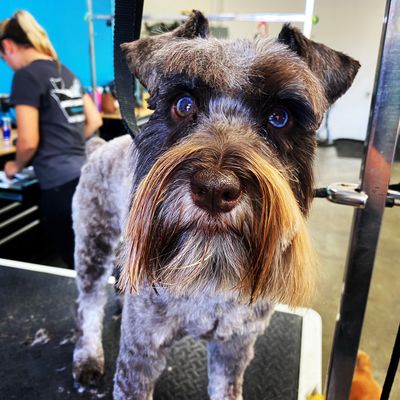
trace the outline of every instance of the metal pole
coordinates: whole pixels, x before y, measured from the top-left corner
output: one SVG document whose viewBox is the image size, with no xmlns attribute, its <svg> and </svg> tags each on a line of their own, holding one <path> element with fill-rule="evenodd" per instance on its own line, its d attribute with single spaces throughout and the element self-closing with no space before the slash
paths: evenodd
<svg viewBox="0 0 400 400">
<path fill-rule="evenodd" d="M 95 48 L 94 32 L 93 15 L 93 5 L 92 0 L 87 0 L 87 7 L 88 9 L 87 18 L 89 33 L 89 42 L 90 64 L 91 76 L 92 96 L 93 100 L 96 104 L 98 106 L 96 99 L 97 85 L 96 69 Z"/>
<path fill-rule="evenodd" d="M 312 26 L 313 16 L 314 4 L 314 0 L 306 0 L 305 7 L 305 18 L 303 28 L 303 34 L 308 38 L 312 37 L 311 36 Z"/>
<path fill-rule="evenodd" d="M 347 258 L 344 285 L 338 319 L 336 325 L 327 384 L 327 400 L 347 400 L 349 396 L 360 338 L 381 224 L 384 210 L 392 163 L 395 151 L 397 137 L 399 132 L 400 100 L 400 31 L 397 24 L 400 19 L 400 0 L 387 0 L 375 84 L 368 129 L 367 144 L 361 170 L 361 188 L 369 197 L 365 208 L 355 210 L 353 221 L 351 240 Z"/>
</svg>

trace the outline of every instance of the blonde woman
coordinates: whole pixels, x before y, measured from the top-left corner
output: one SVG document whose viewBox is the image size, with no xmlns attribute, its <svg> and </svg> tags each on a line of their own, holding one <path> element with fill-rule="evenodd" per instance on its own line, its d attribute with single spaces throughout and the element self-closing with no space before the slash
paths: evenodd
<svg viewBox="0 0 400 400">
<path fill-rule="evenodd" d="M 4 169 L 7 176 L 12 177 L 31 161 L 34 166 L 41 190 L 41 206 L 42 218 L 49 237 L 68 266 L 73 267 L 73 235 L 71 217 L 71 205 L 72 197 L 79 179 L 81 168 L 85 160 L 85 139 L 97 130 L 102 125 L 102 119 L 90 97 L 84 93 L 81 84 L 71 71 L 61 64 L 46 32 L 27 11 L 20 11 L 0 23 L 0 56 L 15 72 L 12 83 L 11 102 L 15 107 L 18 133 L 16 159 L 6 163 Z"/>
</svg>

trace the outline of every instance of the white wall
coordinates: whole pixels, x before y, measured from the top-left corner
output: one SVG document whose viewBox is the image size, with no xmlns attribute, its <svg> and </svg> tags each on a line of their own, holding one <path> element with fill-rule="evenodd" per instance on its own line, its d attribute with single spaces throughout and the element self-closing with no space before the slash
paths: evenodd
<svg viewBox="0 0 400 400">
<path fill-rule="evenodd" d="M 319 16 L 321 22 L 314 27 L 312 36 L 313 40 L 322 42 L 359 60 L 361 66 L 353 85 L 347 94 L 336 102 L 330 114 L 329 123 L 333 138 L 352 138 L 364 140 L 366 133 L 370 108 L 371 96 L 374 83 L 376 65 L 379 47 L 386 0 L 316 0 L 315 14 Z"/>
<path fill-rule="evenodd" d="M 319 20 L 318 24 L 313 27 L 311 38 L 343 52 L 359 60 L 362 66 L 349 92 L 342 98 L 338 100 L 332 108 L 329 117 L 329 126 L 332 139 L 342 138 L 365 139 L 370 107 L 371 95 L 373 87 L 385 5 L 386 0 L 315 0 L 314 15 L 318 16 Z M 183 10 L 199 9 L 206 14 L 212 14 L 224 12 L 242 13 L 259 12 L 303 12 L 305 2 L 301 0 L 222 0 L 216 1 L 208 0 L 204 1 L 176 0 L 172 1 L 154 0 L 146 0 L 144 14 L 159 15 L 171 15 L 178 14 Z M 252 38 L 257 30 L 255 22 L 213 23 L 228 27 L 231 38 L 243 37 Z M 270 24 L 269 28 L 271 35 L 276 36 L 279 32 L 280 24 Z"/>
</svg>

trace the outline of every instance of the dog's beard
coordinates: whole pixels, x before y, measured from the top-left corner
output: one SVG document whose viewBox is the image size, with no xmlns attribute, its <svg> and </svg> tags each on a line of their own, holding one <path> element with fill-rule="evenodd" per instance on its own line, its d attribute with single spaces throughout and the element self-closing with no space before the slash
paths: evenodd
<svg viewBox="0 0 400 400">
<path fill-rule="evenodd" d="M 198 161 L 209 163 L 209 142 L 200 137 L 187 140 L 172 148 L 159 158 L 137 188 L 132 204 L 126 235 L 128 251 L 120 282 L 122 288 L 130 287 L 136 290 L 143 284 L 166 287 L 178 296 L 205 293 L 209 294 L 229 291 L 236 294 L 238 299 L 251 302 L 261 298 L 297 305 L 305 301 L 312 293 L 314 275 L 315 257 L 310 245 L 303 216 L 283 172 L 268 162 L 249 146 L 243 144 L 230 146 L 225 152 L 233 162 L 229 167 L 237 173 L 241 180 L 247 183 L 238 205 L 230 212 L 213 215 L 197 207 L 191 199 L 188 173 Z"/>
<path fill-rule="evenodd" d="M 186 293 L 190 290 L 194 292 L 212 292 L 222 288 L 233 290 L 245 272 L 244 268 L 249 259 L 250 247 L 249 239 L 251 228 L 246 221 L 251 221 L 250 204 L 248 198 L 242 199 L 241 203 L 229 213 L 223 213 L 212 216 L 206 211 L 195 206 L 191 198 L 189 184 L 184 184 L 169 190 L 158 211 L 150 238 L 155 260 L 154 269 L 157 280 L 165 285 L 174 286 L 179 282 L 178 292 Z"/>
</svg>

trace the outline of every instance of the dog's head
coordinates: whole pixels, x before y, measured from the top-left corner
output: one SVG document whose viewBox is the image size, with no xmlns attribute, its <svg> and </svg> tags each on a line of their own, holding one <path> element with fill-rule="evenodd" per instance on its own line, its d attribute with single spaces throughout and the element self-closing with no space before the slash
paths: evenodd
<svg viewBox="0 0 400 400">
<path fill-rule="evenodd" d="M 195 11 L 182 26 L 172 32 L 122 45 L 130 68 L 150 93 L 149 105 L 155 111 L 148 123 L 136 138 L 139 160 L 136 175 L 136 188 L 132 204 L 127 235 L 129 254 L 122 276 L 122 285 L 137 288 L 141 283 L 166 286 L 177 293 L 236 291 L 239 298 L 254 300 L 264 297 L 297 306 L 313 291 L 315 259 L 305 227 L 305 220 L 313 195 L 313 177 L 312 166 L 316 142 L 315 133 L 328 107 L 349 88 L 359 67 L 358 62 L 343 54 L 307 39 L 295 28 L 285 25 L 277 39 L 224 41 L 208 37 L 208 22 L 200 12 Z"/>
</svg>

